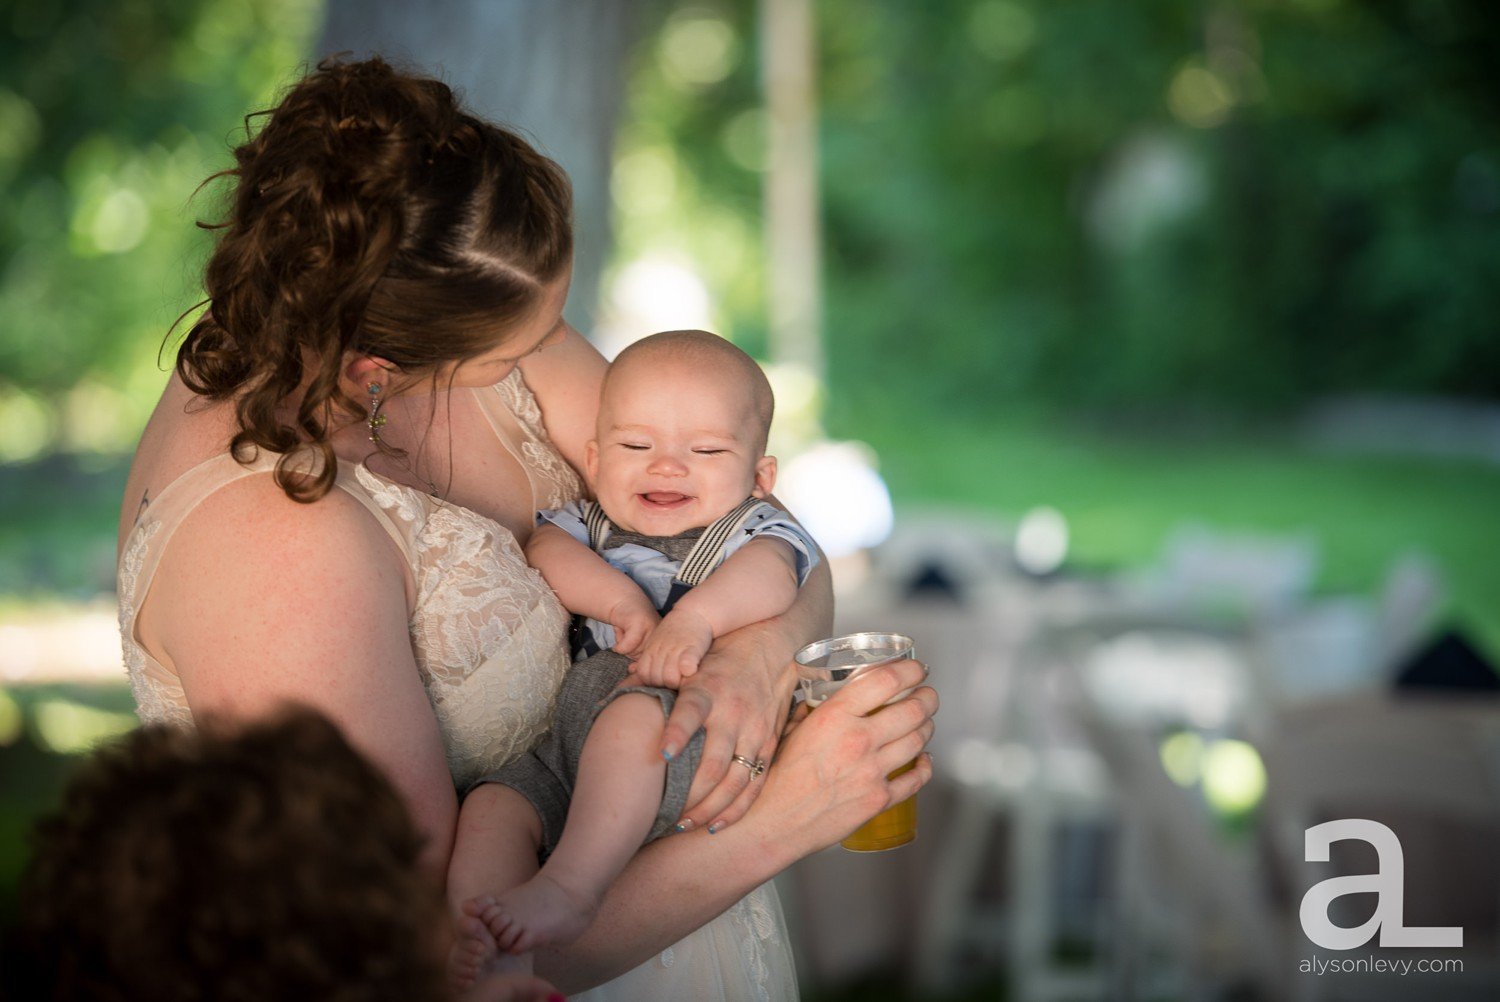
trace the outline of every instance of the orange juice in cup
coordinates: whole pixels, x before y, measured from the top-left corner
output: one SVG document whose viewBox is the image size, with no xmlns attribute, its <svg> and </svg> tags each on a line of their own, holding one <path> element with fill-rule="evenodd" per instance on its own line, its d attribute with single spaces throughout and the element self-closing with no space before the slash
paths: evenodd
<svg viewBox="0 0 1500 1002">
<path fill-rule="evenodd" d="M 898 634 L 867 632 L 829 638 L 806 645 L 796 653 L 802 699 L 814 708 L 847 683 L 878 666 L 912 657 L 915 649 L 911 638 Z M 865 823 L 840 844 L 851 851 L 872 852 L 896 848 L 915 840 L 917 824 L 917 804 L 914 796 L 883 811 Z M 892 779 L 914 767 L 914 760 L 890 774 Z M 894 697 L 892 702 L 908 694 L 903 692 Z"/>
</svg>

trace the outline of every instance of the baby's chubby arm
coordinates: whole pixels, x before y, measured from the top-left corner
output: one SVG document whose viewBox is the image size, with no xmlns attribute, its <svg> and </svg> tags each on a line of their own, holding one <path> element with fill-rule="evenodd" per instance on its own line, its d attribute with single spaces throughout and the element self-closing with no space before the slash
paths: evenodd
<svg viewBox="0 0 1500 1002">
<path fill-rule="evenodd" d="M 568 610 L 610 624 L 616 632 L 615 650 L 627 656 L 635 653 L 661 620 L 646 593 L 625 574 L 611 566 L 600 556 L 556 525 L 544 522 L 534 530 L 524 548 L 528 562 L 537 569 Z"/>
<path fill-rule="evenodd" d="M 693 675 L 714 639 L 752 623 L 779 616 L 794 604 L 798 591 L 797 552 L 787 541 L 764 535 L 746 543 L 724 560 L 706 579 L 682 596 L 652 633 L 631 669 L 647 684 L 677 688 L 683 678 Z"/>
</svg>

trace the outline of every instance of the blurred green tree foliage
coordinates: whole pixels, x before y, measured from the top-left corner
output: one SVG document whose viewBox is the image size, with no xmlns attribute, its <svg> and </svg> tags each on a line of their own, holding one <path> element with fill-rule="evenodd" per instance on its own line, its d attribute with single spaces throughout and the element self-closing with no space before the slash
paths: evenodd
<svg viewBox="0 0 1500 1002">
<path fill-rule="evenodd" d="M 201 265 L 209 241 L 193 221 L 215 219 L 219 205 L 211 190 L 189 203 L 197 184 L 225 165 L 242 115 L 265 104 L 301 63 L 322 7 L 316 0 L 2 0 L 0 7 L 0 241 L 0 461 L 22 459 L 52 450 L 119 452 L 130 448 L 164 378 L 154 352 L 175 317 L 198 299 Z"/>
<path fill-rule="evenodd" d="M 980 415 L 1016 398 L 1110 410 L 1204 408 L 1281 412 L 1317 395 L 1355 390 L 1496 396 L 1500 383 L 1500 118 L 1494 54 L 1500 50 L 1500 8 L 1483 0 L 1072 0 L 967 0 L 938 4 L 821 0 L 819 85 L 826 251 L 826 323 L 834 406 L 851 412 L 893 392 Z M 764 289 L 757 230 L 761 150 L 754 0 L 672 7 L 661 32 L 642 49 L 617 184 L 626 254 L 671 230 L 703 267 L 739 340 L 760 344 Z"/>
<path fill-rule="evenodd" d="M 1204 404 L 1277 410 L 1330 391 L 1370 389 L 1494 396 L 1500 387 L 1500 122 L 1493 56 L 1500 48 L 1500 8 L 1478 0 L 1072 0 L 951 0 L 943 3 L 819 0 L 820 103 L 826 234 L 827 334 L 836 408 L 855 409 L 892 392 L 984 413 L 1011 399 L 1105 407 Z M 0 461 L 57 449 L 112 452 L 128 448 L 163 377 L 154 352 L 172 319 L 195 301 L 206 237 L 191 222 L 217 215 L 212 191 L 189 202 L 196 183 L 225 164 L 241 115 L 265 104 L 304 60 L 322 10 L 318 0 L 0 0 Z M 658 1 L 636 62 L 615 182 L 622 260 L 664 243 L 685 249 L 707 277 L 728 329 L 753 348 L 763 344 L 765 282 L 759 231 L 765 131 L 756 72 L 756 0 Z"/>
</svg>

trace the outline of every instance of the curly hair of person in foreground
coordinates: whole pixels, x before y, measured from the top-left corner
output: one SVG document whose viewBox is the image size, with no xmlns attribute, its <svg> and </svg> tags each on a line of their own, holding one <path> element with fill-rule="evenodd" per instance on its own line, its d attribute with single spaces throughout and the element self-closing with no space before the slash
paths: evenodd
<svg viewBox="0 0 1500 1002">
<path fill-rule="evenodd" d="M 193 731 L 157 726 L 142 728 L 88 757 L 68 784 L 61 807 L 36 825 L 33 859 L 21 887 L 21 919 L 5 965 L 9 992 L 19 999 L 177 1001 L 217 999 L 423 1000 L 447 998 L 442 961 L 446 920 L 438 886 L 417 868 L 421 840 L 400 799 L 384 776 L 352 749 L 334 725 L 310 710 L 291 710 L 271 720 L 233 727 L 215 724 Z"/>
</svg>

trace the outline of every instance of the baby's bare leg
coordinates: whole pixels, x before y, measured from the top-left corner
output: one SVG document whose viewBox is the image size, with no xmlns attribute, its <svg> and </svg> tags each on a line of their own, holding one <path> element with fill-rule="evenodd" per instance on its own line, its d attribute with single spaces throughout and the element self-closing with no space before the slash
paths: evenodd
<svg viewBox="0 0 1500 1002">
<path fill-rule="evenodd" d="M 583 933 L 592 920 L 605 893 L 648 835 L 662 800 L 666 767 L 658 749 L 664 721 L 660 703 L 655 697 L 629 692 L 617 698 L 598 715 L 584 743 L 565 827 L 556 849 L 536 877 L 497 897 L 495 904 L 480 913 L 500 949 L 520 953 L 541 945 L 567 943 Z"/>
<path fill-rule="evenodd" d="M 530 802 L 513 788 L 491 783 L 477 788 L 466 798 L 460 811 L 453 853 L 448 873 L 448 899 L 456 917 L 457 936 L 449 957 L 449 975 L 456 988 L 463 989 L 482 976 L 502 971 L 530 972 L 529 958 L 513 958 L 501 952 L 488 926 L 479 917 L 480 911 L 500 892 L 520 885 L 537 874 L 537 855 L 541 837 L 541 822 Z"/>
</svg>

